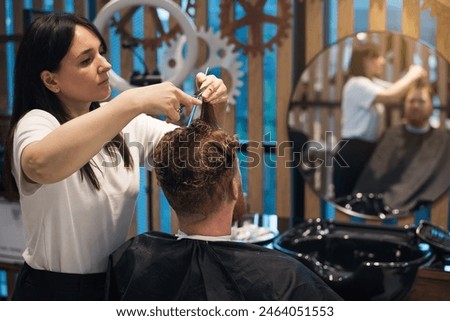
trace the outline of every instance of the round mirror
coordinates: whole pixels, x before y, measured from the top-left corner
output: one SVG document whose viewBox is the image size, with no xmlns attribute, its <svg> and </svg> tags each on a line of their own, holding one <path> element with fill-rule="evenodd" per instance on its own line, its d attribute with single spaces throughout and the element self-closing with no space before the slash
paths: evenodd
<svg viewBox="0 0 450 321">
<path fill-rule="evenodd" d="M 429 205 L 450 188 L 450 140 L 447 113 L 449 102 L 449 63 L 434 50 L 417 40 L 392 32 L 371 32 L 356 34 L 343 39 L 316 55 L 301 74 L 291 97 L 287 123 L 290 140 L 293 144 L 294 160 L 306 183 L 323 199 L 330 202 L 340 211 L 347 214 L 368 219 L 383 219 L 409 215 L 420 206 Z M 376 78 L 387 87 L 408 73 L 411 65 L 421 65 L 426 71 L 426 77 L 422 77 L 421 82 L 429 87 L 430 111 L 426 118 L 426 126 L 412 126 L 406 121 L 408 113 L 404 111 L 407 101 L 405 89 L 396 101 L 379 104 L 369 103 L 370 110 L 377 114 L 378 119 L 371 148 L 367 149 L 365 144 L 353 146 L 352 155 L 345 151 L 350 140 L 344 133 L 344 118 L 352 120 L 350 131 L 362 125 L 365 120 L 359 118 L 358 110 L 350 110 L 348 101 L 349 91 L 344 88 L 348 80 L 356 77 L 349 77 L 350 62 L 355 48 L 370 44 L 374 45 L 381 60 L 379 73 Z M 354 101 L 370 100 L 364 90 L 357 90 Z M 412 95 L 411 101 L 420 107 L 422 98 Z"/>
</svg>

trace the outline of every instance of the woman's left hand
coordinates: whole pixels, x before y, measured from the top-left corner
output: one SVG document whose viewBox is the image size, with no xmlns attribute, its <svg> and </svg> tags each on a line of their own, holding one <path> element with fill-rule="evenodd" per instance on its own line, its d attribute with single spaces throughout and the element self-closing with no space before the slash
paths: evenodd
<svg viewBox="0 0 450 321">
<path fill-rule="evenodd" d="M 223 80 L 218 78 L 214 75 L 206 75 L 201 72 L 196 75 L 196 79 L 198 88 L 204 89 L 201 95 L 202 99 L 217 108 L 225 108 L 228 103 L 228 95 L 227 88 L 224 83 Z"/>
</svg>

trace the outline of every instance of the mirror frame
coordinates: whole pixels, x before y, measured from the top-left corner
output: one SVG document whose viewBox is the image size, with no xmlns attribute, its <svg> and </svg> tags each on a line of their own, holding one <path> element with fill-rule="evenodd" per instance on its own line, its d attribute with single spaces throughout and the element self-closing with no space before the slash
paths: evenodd
<svg viewBox="0 0 450 321">
<path fill-rule="evenodd" d="M 386 61 L 385 75 L 381 78 L 392 82 L 400 77 L 403 70 L 399 70 L 395 62 L 405 68 L 413 63 L 423 65 L 429 72 L 429 79 L 435 90 L 435 99 L 439 99 L 439 104 L 434 103 L 434 109 L 438 111 L 440 118 L 434 117 L 435 122 L 442 126 L 448 126 L 448 119 L 444 117 L 449 108 L 449 98 L 447 94 L 441 94 L 449 80 L 438 79 L 437 70 L 444 62 L 448 71 L 450 63 L 433 48 L 417 39 L 395 32 L 388 31 L 378 32 L 368 31 L 347 36 L 324 48 L 311 59 L 300 73 L 291 96 L 287 117 L 287 128 L 290 141 L 294 143 L 293 135 L 303 135 L 306 142 L 322 143 L 321 138 L 325 131 L 317 133 L 317 121 L 309 119 L 302 123 L 310 128 L 300 130 L 292 125 L 292 119 L 300 116 L 295 112 L 309 112 L 309 117 L 315 117 L 314 113 L 324 116 L 332 114 L 320 110 L 322 106 L 330 110 L 339 106 L 338 111 L 333 115 L 335 123 L 340 120 L 340 96 L 344 83 L 345 72 L 351 55 L 352 44 L 363 36 L 370 40 L 379 43 Z M 336 203 L 333 196 L 328 193 L 324 193 L 324 189 L 329 189 L 329 186 L 316 188 L 311 184 L 311 180 L 299 164 L 303 164 L 303 159 L 297 160 L 294 155 L 295 165 L 305 181 L 320 199 L 329 202 L 336 210 L 349 216 L 371 220 L 382 220 L 409 216 L 414 214 L 414 209 L 397 213 L 391 213 L 380 217 L 357 212 L 346 208 Z M 394 107 L 399 110 L 396 117 L 386 124 L 386 128 L 398 124 L 401 120 L 401 105 Z M 337 131 L 326 144 L 330 143 L 334 147 L 334 142 L 340 139 L 340 125 L 336 125 Z M 293 148 L 293 153 L 300 153 L 302 158 L 305 151 L 309 152 L 308 147 L 303 145 L 299 148 Z M 330 100 L 321 91 L 324 87 L 338 99 Z M 398 55 L 394 54 L 394 50 L 405 49 L 410 51 Z M 330 63 L 333 49 L 336 59 Z M 324 72 L 325 66 L 329 66 L 333 66 Z M 321 167 L 310 170 L 314 173 Z M 329 79 L 328 83 L 322 82 L 325 78 Z M 331 130 L 336 129 L 328 123 Z M 325 145 L 325 153 L 329 145 Z"/>
</svg>

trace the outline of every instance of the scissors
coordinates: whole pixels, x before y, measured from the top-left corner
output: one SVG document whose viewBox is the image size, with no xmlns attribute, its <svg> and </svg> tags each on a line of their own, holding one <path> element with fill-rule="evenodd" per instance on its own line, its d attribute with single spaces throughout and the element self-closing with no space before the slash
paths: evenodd
<svg viewBox="0 0 450 321">
<path fill-rule="evenodd" d="M 191 124 L 194 118 L 194 116 L 198 107 L 198 105 L 193 105 L 192 111 L 191 112 L 186 126 L 189 127 Z M 193 94 L 193 97 L 199 99 L 206 88 L 207 87 L 202 87 Z M 205 72 L 205 75 L 207 75 L 209 70 L 209 68 L 208 66 Z M 179 111 L 180 114 L 184 108 L 180 108 Z"/>
</svg>

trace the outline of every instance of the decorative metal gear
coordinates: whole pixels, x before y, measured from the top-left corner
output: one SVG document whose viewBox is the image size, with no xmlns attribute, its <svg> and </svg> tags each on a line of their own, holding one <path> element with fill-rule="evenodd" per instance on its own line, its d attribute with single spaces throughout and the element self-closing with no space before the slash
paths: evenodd
<svg viewBox="0 0 450 321">
<path fill-rule="evenodd" d="M 447 0 L 424 0 L 422 6 L 422 10 L 431 9 L 431 15 L 435 16 L 442 15 L 442 16 L 448 18 L 446 19 L 450 19 L 450 2 Z"/>
<path fill-rule="evenodd" d="M 237 49 L 242 49 L 245 54 L 263 54 L 265 49 L 273 50 L 276 43 L 280 47 L 283 38 L 287 37 L 287 31 L 290 27 L 292 14 L 290 0 L 278 0 L 281 9 L 278 15 L 271 15 L 264 12 L 264 6 L 268 0 L 257 0 L 254 5 L 248 0 L 238 0 L 234 1 L 222 1 L 220 5 L 221 11 L 220 15 L 221 23 L 220 25 L 223 35 L 228 37 Z M 277 25 L 277 32 L 273 37 L 264 42 L 263 33 L 263 28 L 264 24 Z M 237 39 L 235 35 L 235 31 L 248 26 L 249 32 L 248 43 L 244 43 Z M 239 4 L 247 14 L 241 18 L 236 20 L 235 17 L 230 16 L 235 4 Z"/>
<path fill-rule="evenodd" d="M 139 6 L 133 6 L 128 9 L 121 17 L 119 21 L 113 16 L 111 18 L 110 27 L 116 27 L 116 33 L 122 37 L 122 42 L 128 42 L 137 45 L 141 45 L 145 48 L 155 49 L 161 46 L 164 42 L 168 43 L 171 39 L 175 39 L 178 34 L 182 32 L 181 26 L 177 23 L 166 31 L 157 13 L 157 8 L 148 6 L 144 6 L 144 9 L 150 13 L 154 22 L 156 31 L 155 37 L 151 37 L 147 36 L 143 38 L 134 37 L 125 27 L 125 26 L 133 16 L 136 11 L 141 7 Z M 192 18 L 195 16 L 196 5 L 194 0 L 189 0 L 186 4 L 185 12 Z"/>
<path fill-rule="evenodd" d="M 181 66 L 179 72 L 169 79 L 165 80 L 173 82 L 177 87 L 184 81 L 191 71 L 191 66 L 193 66 L 198 56 L 198 39 L 196 35 L 196 28 L 192 21 L 191 17 L 174 2 L 167 0 L 111 0 L 99 11 L 94 21 L 94 23 L 99 30 L 103 32 L 103 28 L 107 26 L 110 19 L 116 12 L 132 7 L 141 6 L 149 6 L 163 9 L 169 12 L 171 16 L 179 24 L 184 36 L 187 38 L 187 44 L 188 42 L 185 64 Z M 122 91 L 135 87 L 112 70 L 110 70 L 109 73 L 110 80 L 112 87 Z"/>
<path fill-rule="evenodd" d="M 244 73 L 240 70 L 242 63 L 237 60 L 239 54 L 235 52 L 235 45 L 230 45 L 228 39 L 222 36 L 220 32 L 214 33 L 212 29 L 207 30 L 202 26 L 197 31 L 197 35 L 200 41 L 203 41 L 207 46 L 207 51 L 209 54 L 205 62 L 200 66 L 192 71 L 194 74 L 198 72 L 203 71 L 208 67 L 211 69 L 216 67 L 221 68 L 229 74 L 232 83 L 228 87 L 229 104 L 236 104 L 235 97 L 240 95 L 239 89 L 243 84 L 240 79 Z M 167 52 L 164 56 L 163 62 L 160 67 L 163 80 L 171 77 L 179 71 L 180 67 L 184 65 L 183 48 L 186 43 L 186 36 L 181 36 L 176 39 L 169 42 Z"/>
</svg>

